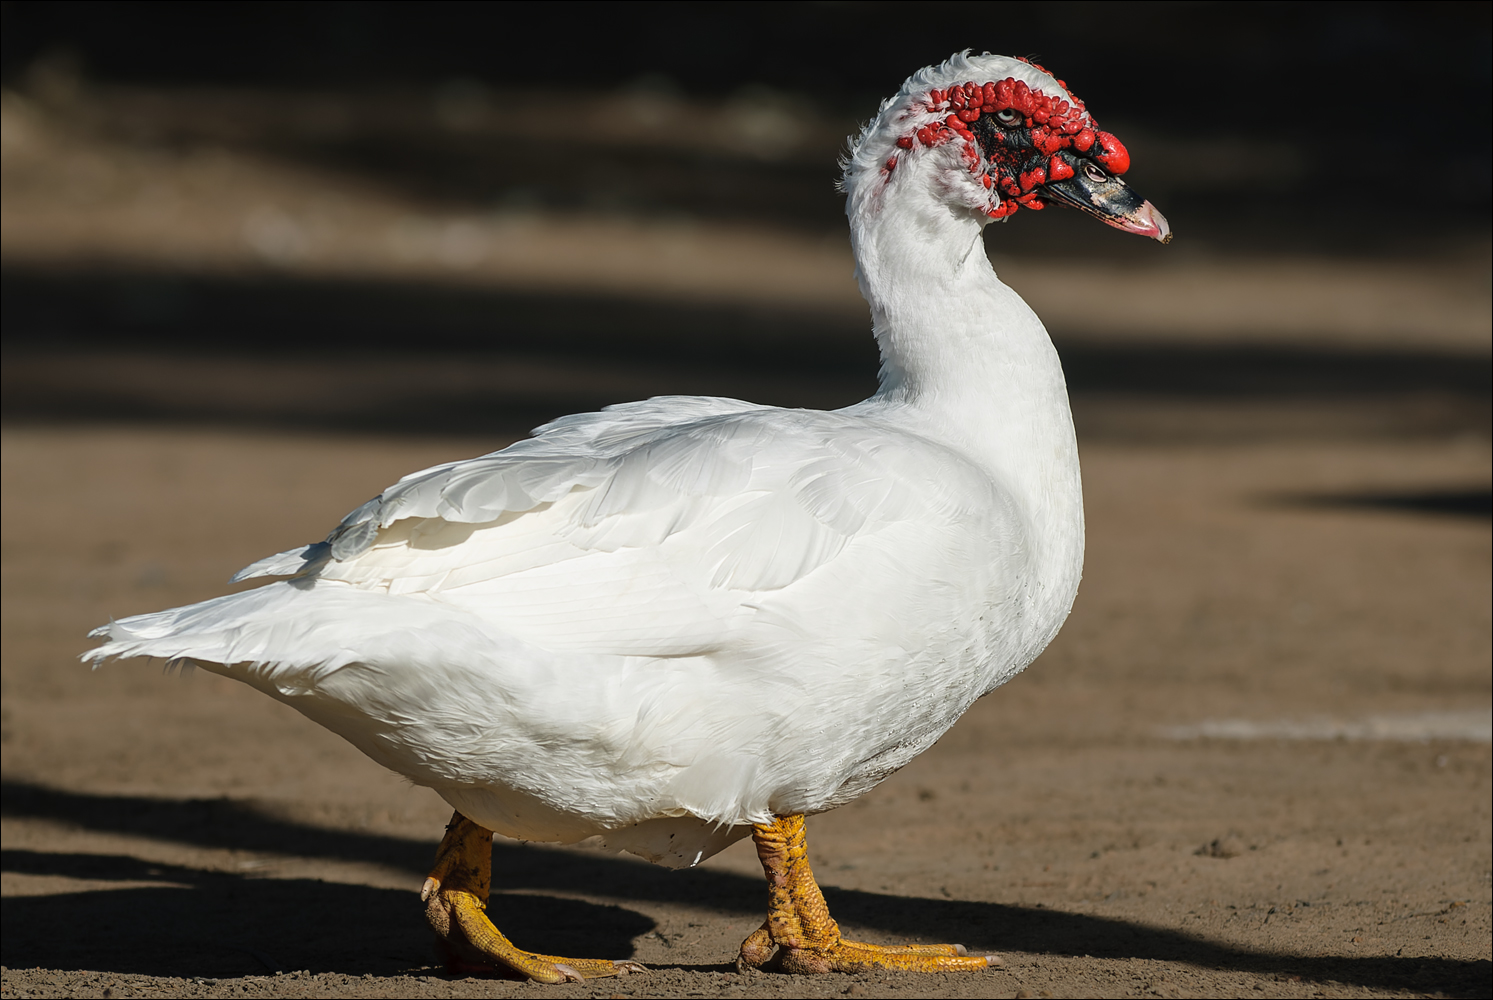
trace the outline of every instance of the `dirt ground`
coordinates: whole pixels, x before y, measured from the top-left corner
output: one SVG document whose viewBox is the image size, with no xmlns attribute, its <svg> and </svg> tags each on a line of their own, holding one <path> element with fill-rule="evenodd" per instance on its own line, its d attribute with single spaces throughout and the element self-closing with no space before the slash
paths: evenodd
<svg viewBox="0 0 1493 1000">
<path fill-rule="evenodd" d="M 938 746 L 854 805 L 811 821 L 810 849 L 832 907 L 849 932 L 872 941 L 954 940 L 1003 955 L 1005 966 L 976 977 L 738 975 L 734 947 L 760 921 L 765 892 L 748 843 L 690 872 L 668 872 L 625 857 L 502 843 L 495 849 L 496 921 L 523 946 L 638 959 L 655 970 L 644 976 L 552 989 L 554 996 L 1220 996 L 1474 996 L 1488 986 L 1490 930 L 1489 523 L 1481 517 L 1351 501 L 1353 497 L 1438 495 L 1487 488 L 1486 441 L 1392 442 L 1085 447 L 1091 547 L 1078 607 L 1056 644 L 1025 674 L 977 705 Z M 210 596 L 238 565 L 321 533 L 350 507 L 409 469 L 490 448 L 494 442 L 87 426 L 11 428 L 4 433 L 4 996 L 462 996 L 534 991 L 523 982 L 446 976 L 433 960 L 416 893 L 449 809 L 283 706 L 221 677 L 168 675 L 136 661 L 90 673 L 76 662 L 86 629 L 106 619 Z M 1327 739 L 1280 739 L 1280 723 L 1293 723 Z M 1244 739 L 1195 735 L 1212 720 Z M 1376 726 L 1400 739 L 1360 738 Z"/>
<path fill-rule="evenodd" d="M 131 661 L 90 672 L 77 662 L 100 622 L 222 594 L 227 576 L 252 560 L 322 536 L 342 515 L 408 471 L 496 449 L 541 419 L 665 391 L 717 393 L 785 405 L 842 406 L 869 391 L 876 367 L 839 220 L 821 230 L 673 212 L 648 217 L 431 198 L 403 186 L 233 138 L 267 98 L 120 91 L 54 107 L 5 91 L 0 245 L 5 333 L 0 628 L 3 759 L 0 996 L 31 996 L 1325 996 L 1484 996 L 1490 984 L 1490 773 L 1489 295 L 1487 237 L 1390 259 L 1244 255 L 1222 231 L 1159 249 L 1052 211 L 1006 226 L 996 265 L 1048 322 L 1066 362 L 1083 456 L 1089 535 L 1086 576 L 1071 620 L 1041 660 L 977 706 L 934 748 L 857 803 L 809 821 L 810 853 L 832 909 L 849 935 L 874 942 L 957 941 L 1005 961 L 980 976 L 738 974 L 735 948 L 762 919 L 766 892 L 750 845 L 742 842 L 692 872 L 669 872 L 626 857 L 500 842 L 494 849 L 494 919 L 523 948 L 645 962 L 648 975 L 557 987 L 447 974 L 435 961 L 417 894 L 450 809 L 287 708 L 229 680 Z M 827 180 L 743 160 L 729 190 L 751 221 L 761 205 L 824 205 Z M 810 123 L 804 155 L 829 169 L 844 127 Z M 389 108 L 337 108 L 338 120 L 384 129 Z M 666 162 L 633 178 L 679 184 Z"/>
</svg>

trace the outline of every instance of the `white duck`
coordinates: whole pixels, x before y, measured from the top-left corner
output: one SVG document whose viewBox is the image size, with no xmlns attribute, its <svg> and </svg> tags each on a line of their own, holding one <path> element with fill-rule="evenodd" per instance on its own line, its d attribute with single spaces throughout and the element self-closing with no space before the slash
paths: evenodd
<svg viewBox="0 0 1493 1000">
<path fill-rule="evenodd" d="M 1121 181 L 1129 155 L 1047 71 L 1021 59 L 964 53 L 912 76 L 860 136 L 843 174 L 853 249 L 883 359 L 880 390 L 865 402 L 834 412 L 770 408 L 724 398 L 663 397 L 555 420 L 504 451 L 415 473 L 348 515 L 325 541 L 260 560 L 235 577 L 288 576 L 255 590 L 116 622 L 94 632 L 110 640 L 85 657 L 154 656 L 190 662 L 252 684 L 344 737 L 379 763 L 435 790 L 457 810 L 424 890 L 428 917 L 456 959 L 506 967 L 547 982 L 635 971 L 635 963 L 537 956 L 514 948 L 486 919 L 491 832 L 525 840 L 596 843 L 673 866 L 692 865 L 751 833 L 770 883 L 770 917 L 742 946 L 742 961 L 806 973 L 882 966 L 926 970 L 986 967 L 959 947 L 883 948 L 842 940 L 805 861 L 803 817 L 852 801 L 930 746 L 974 703 L 1033 661 L 1068 615 L 1081 575 L 1084 530 L 1077 449 L 1060 362 L 1038 317 L 994 275 L 980 241 L 986 223 L 1055 198 L 1129 231 L 1167 241 L 1167 222 Z"/>
</svg>

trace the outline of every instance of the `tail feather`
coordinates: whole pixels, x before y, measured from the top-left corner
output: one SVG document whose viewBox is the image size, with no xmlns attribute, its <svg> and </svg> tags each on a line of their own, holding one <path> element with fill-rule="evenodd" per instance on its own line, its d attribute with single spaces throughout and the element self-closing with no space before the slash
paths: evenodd
<svg viewBox="0 0 1493 1000">
<path fill-rule="evenodd" d="M 478 670 L 492 669 L 519 644 L 466 611 L 415 597 L 390 595 L 332 582 L 300 579 L 271 583 L 259 588 L 182 607 L 119 619 L 89 633 L 108 641 L 80 657 L 95 666 L 111 658 L 149 657 L 236 668 L 227 672 L 262 687 L 267 684 L 285 694 L 305 693 L 328 675 L 352 663 L 388 664 L 419 672 L 441 663 L 463 663 Z"/>
<path fill-rule="evenodd" d="M 225 663 L 237 662 L 234 651 L 246 633 L 285 606 L 289 597 L 287 585 L 281 584 L 212 599 L 197 604 L 114 620 L 90 632 L 90 636 L 110 640 L 103 645 L 83 654 L 82 659 L 97 666 L 107 659 L 139 656 L 160 657 L 168 660 L 197 659 Z"/>
</svg>

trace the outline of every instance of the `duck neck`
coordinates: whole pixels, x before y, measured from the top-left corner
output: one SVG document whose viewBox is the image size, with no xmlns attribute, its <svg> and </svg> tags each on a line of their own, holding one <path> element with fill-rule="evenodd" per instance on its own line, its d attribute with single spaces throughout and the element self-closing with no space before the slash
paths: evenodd
<svg viewBox="0 0 1493 1000">
<path fill-rule="evenodd" d="M 873 211 L 851 211 L 851 234 L 859 286 L 871 309 L 881 360 L 879 397 L 935 412 L 956 411 L 965 416 L 1006 411 L 1050 394 L 1053 384 L 1063 386 L 1061 369 L 1047 333 L 1031 309 L 997 277 L 983 249 L 981 221 L 969 211 L 942 201 L 924 184 L 912 183 L 886 187 Z M 981 435 L 996 429 L 987 424 L 977 428 Z"/>
<path fill-rule="evenodd" d="M 882 362 L 877 403 L 917 411 L 918 422 L 989 470 L 1037 523 L 1030 524 L 1040 576 L 1054 586 L 1048 596 L 1062 604 L 1053 631 L 1071 604 L 1082 566 L 1083 519 L 1077 450 L 1065 382 L 1058 356 L 1041 322 L 1020 297 L 998 279 L 984 251 L 981 218 L 938 197 L 935 179 L 903 176 L 882 185 L 873 200 L 852 189 L 849 210 L 858 281 L 870 305 Z"/>
</svg>

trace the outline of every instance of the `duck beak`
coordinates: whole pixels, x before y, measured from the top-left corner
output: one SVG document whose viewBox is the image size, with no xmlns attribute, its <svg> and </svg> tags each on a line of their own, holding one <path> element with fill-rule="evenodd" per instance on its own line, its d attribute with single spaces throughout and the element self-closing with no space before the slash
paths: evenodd
<svg viewBox="0 0 1493 1000">
<path fill-rule="evenodd" d="M 1106 224 L 1123 231 L 1153 238 L 1164 244 L 1171 242 L 1172 234 L 1168 221 L 1152 204 L 1135 193 L 1121 178 L 1111 175 L 1100 181 L 1093 180 L 1084 169 L 1078 169 L 1071 177 L 1058 181 L 1050 181 L 1043 185 L 1044 194 L 1051 200 L 1068 205 L 1093 216 Z"/>
</svg>

